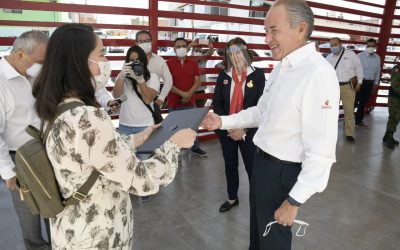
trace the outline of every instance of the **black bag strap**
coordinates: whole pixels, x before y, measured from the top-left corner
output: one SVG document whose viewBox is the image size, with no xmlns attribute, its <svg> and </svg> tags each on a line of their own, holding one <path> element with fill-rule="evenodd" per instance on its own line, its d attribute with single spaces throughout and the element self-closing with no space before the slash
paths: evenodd
<svg viewBox="0 0 400 250">
<path fill-rule="evenodd" d="M 100 175 L 101 173 L 95 169 L 93 169 L 93 170 L 88 178 L 85 182 L 78 190 L 79 191 L 74 192 L 72 196 L 66 199 L 64 202 L 65 205 L 73 205 L 77 204 L 81 201 L 85 200 L 87 197 L 87 195 L 94 184 Z"/>
<path fill-rule="evenodd" d="M 334 67 L 335 71 L 337 67 L 345 51 L 345 48 L 342 48 L 342 52 L 337 62 L 336 61 L 336 65 Z"/>
<path fill-rule="evenodd" d="M 78 190 L 79 191 L 74 192 L 72 196 L 66 199 L 64 202 L 65 205 L 72 205 L 77 204 L 81 201 L 85 200 L 88 193 L 98 178 L 101 173 L 94 169 L 93 169 L 90 175 L 86 181 Z M 79 101 L 71 101 L 73 102 L 63 103 L 58 107 L 57 112 L 55 116 L 48 124 L 44 133 L 43 132 L 44 124 L 43 120 L 41 123 L 40 130 L 40 134 L 42 139 L 42 143 L 45 144 L 53 124 L 58 117 L 65 112 L 80 106 L 84 106 L 84 103 Z"/>
<path fill-rule="evenodd" d="M 141 100 L 146 107 L 147 107 L 152 114 L 153 116 L 155 113 L 155 112 L 151 106 L 149 104 L 145 103 L 142 96 L 138 90 L 137 85 L 138 84 L 136 84 L 132 81 L 133 88 L 135 91 L 137 95 Z"/>
<path fill-rule="evenodd" d="M 82 106 L 84 106 L 84 103 L 77 101 L 71 101 L 73 102 L 64 103 L 59 106 L 57 110 L 57 112 L 54 118 L 50 121 L 49 122 L 44 133 L 43 132 L 44 125 L 44 121 L 41 122 L 40 131 L 40 133 L 42 137 L 42 142 L 44 145 L 47 139 L 53 124 L 58 117 L 65 112 L 77 107 Z"/>
</svg>

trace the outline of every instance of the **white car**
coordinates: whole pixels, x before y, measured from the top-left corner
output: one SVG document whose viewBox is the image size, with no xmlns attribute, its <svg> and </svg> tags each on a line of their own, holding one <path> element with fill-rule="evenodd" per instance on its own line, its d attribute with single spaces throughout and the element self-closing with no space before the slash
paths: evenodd
<svg viewBox="0 0 400 250">
<path fill-rule="evenodd" d="M 12 49 L 11 45 L 10 47 L 6 46 L 1 46 L 0 49 L 0 58 L 5 57 L 3 56 L 8 56 L 10 53 Z"/>
</svg>

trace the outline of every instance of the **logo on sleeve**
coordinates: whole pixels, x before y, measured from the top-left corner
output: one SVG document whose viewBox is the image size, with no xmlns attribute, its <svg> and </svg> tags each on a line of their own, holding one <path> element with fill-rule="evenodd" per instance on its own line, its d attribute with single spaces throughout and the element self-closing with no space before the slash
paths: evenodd
<svg viewBox="0 0 400 250">
<path fill-rule="evenodd" d="M 326 100 L 322 106 L 320 107 L 323 109 L 331 109 L 332 108 L 329 102 L 329 100 Z"/>
</svg>

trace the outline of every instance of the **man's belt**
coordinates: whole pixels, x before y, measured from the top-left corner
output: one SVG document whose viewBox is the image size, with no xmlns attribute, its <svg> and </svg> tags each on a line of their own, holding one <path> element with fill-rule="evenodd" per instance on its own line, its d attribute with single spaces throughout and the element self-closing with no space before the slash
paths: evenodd
<svg viewBox="0 0 400 250">
<path fill-rule="evenodd" d="M 340 86 L 350 84 L 350 81 L 346 81 L 348 82 L 339 82 L 339 84 Z"/>
<path fill-rule="evenodd" d="M 291 165 L 296 164 L 300 164 L 300 162 L 293 162 L 289 161 L 281 160 L 280 159 L 273 156 L 264 151 L 258 147 L 257 148 L 256 150 L 258 154 L 259 154 L 264 158 L 276 163 Z"/>
</svg>

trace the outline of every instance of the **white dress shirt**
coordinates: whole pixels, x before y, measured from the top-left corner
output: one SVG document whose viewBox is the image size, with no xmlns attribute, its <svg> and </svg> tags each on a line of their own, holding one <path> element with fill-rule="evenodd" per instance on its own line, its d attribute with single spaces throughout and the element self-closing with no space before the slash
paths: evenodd
<svg viewBox="0 0 400 250">
<path fill-rule="evenodd" d="M 249 127 L 259 127 L 253 139 L 255 145 L 264 151 L 282 160 L 302 163 L 302 169 L 294 186 L 288 194 L 297 201 L 303 203 L 314 193 L 323 191 L 327 184 L 332 164 L 336 161 L 335 153 L 338 129 L 339 99 L 339 87 L 337 78 L 334 70 L 320 54 L 316 52 L 314 43 L 310 43 L 296 50 L 285 57 L 272 71 L 266 83 L 263 94 L 260 99 L 257 106 L 249 108 L 231 116 L 222 116 L 222 129 L 227 129 Z"/>
<path fill-rule="evenodd" d="M 32 94 L 32 85 L 33 79 L 28 79 L 16 71 L 3 57 L 0 61 L 0 174 L 3 179 L 9 179 L 15 176 L 13 169 L 15 166 L 9 154 L 10 149 L 14 151 L 29 140 L 32 138 L 24 131 L 28 125 L 33 125 L 39 129 L 40 121 L 34 107 L 35 99 Z"/>
<path fill-rule="evenodd" d="M 152 55 L 148 64 L 148 68 L 151 73 L 155 73 L 158 76 L 159 82 L 161 78 L 163 81 L 163 86 L 160 93 L 158 97 L 160 100 L 164 101 L 170 91 L 172 87 L 172 76 L 166 63 L 164 59 L 156 54 L 152 53 Z"/>
<path fill-rule="evenodd" d="M 360 84 L 362 84 L 363 76 L 363 68 L 359 58 L 353 51 L 348 50 L 344 49 L 344 53 L 336 69 L 337 79 L 338 77 L 339 82 L 348 82 L 352 77 L 357 76 L 358 82 Z M 333 67 L 336 65 L 338 59 L 339 59 L 341 52 L 337 55 L 336 55 L 332 53 L 327 56 L 326 59 Z"/>
<path fill-rule="evenodd" d="M 364 51 L 356 55 L 358 56 L 363 67 L 363 72 L 365 81 L 366 80 L 370 80 L 374 81 L 374 85 L 379 85 L 380 75 L 381 61 L 380 56 L 375 53 L 371 54 L 367 53 L 369 52 Z"/>
<path fill-rule="evenodd" d="M 114 99 L 111 95 L 109 91 L 108 91 L 105 86 L 104 88 L 100 89 L 99 90 L 95 92 L 95 96 L 96 100 L 100 105 L 101 107 L 106 108 L 108 107 L 108 102 L 114 100 Z"/>
</svg>

